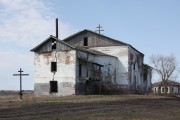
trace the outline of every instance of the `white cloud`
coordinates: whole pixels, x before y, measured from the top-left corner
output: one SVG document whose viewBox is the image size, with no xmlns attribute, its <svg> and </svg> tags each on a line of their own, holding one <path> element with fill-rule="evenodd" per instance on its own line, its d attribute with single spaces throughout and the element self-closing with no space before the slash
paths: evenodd
<svg viewBox="0 0 180 120">
<path fill-rule="evenodd" d="M 11 0 L 0 0 L 0 3 L 2 6 L 0 10 L 0 37 L 1 41 L 18 43 L 19 45 L 27 47 L 28 46 L 33 46 L 35 45 L 47 37 L 51 34 L 55 35 L 55 18 L 56 14 L 52 12 L 52 8 L 44 4 L 43 1 L 39 0 L 15 0 L 17 1 Z M 60 22 L 59 20 L 60 31 L 63 33 L 59 34 L 62 36 L 59 38 L 63 38 L 68 34 L 72 33 L 72 29 L 68 24 Z"/>
<path fill-rule="evenodd" d="M 17 83 L 15 84 L 12 80 L 12 79 L 16 79 L 11 75 L 14 73 L 18 71 L 20 67 L 25 70 L 33 76 L 34 68 L 33 62 L 34 62 L 33 58 L 33 54 L 29 51 L 31 49 L 37 45 L 51 35 L 55 35 L 55 19 L 57 15 L 57 14 L 53 12 L 53 8 L 50 4 L 46 3 L 45 5 L 44 1 L 38 0 L 0 0 L 0 74 L 0 80 L 1 84 L 0 85 L 0 89 L 16 89 L 18 88 Z M 59 20 L 59 25 L 60 37 L 61 39 L 65 37 L 75 31 L 71 26 Z M 27 88 L 33 88 L 32 83 L 32 78 L 30 83 L 26 83 Z M 31 84 L 30 87 L 27 85 Z"/>
</svg>

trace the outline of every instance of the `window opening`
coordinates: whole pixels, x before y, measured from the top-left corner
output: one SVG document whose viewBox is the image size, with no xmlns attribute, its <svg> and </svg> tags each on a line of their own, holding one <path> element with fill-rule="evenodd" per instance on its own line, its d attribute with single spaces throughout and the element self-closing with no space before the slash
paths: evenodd
<svg viewBox="0 0 180 120">
<path fill-rule="evenodd" d="M 55 50 L 56 48 L 56 40 L 52 40 L 52 50 Z"/>
<path fill-rule="evenodd" d="M 136 76 L 134 76 L 134 87 L 136 90 Z"/>
<path fill-rule="evenodd" d="M 82 64 L 79 64 L 79 77 L 83 76 L 82 75 Z"/>
<path fill-rule="evenodd" d="M 165 92 L 165 88 L 162 88 L 162 92 L 164 93 Z"/>
<path fill-rule="evenodd" d="M 88 38 L 86 37 L 84 37 L 84 46 L 88 46 Z"/>
<path fill-rule="evenodd" d="M 58 92 L 58 84 L 57 83 L 59 82 L 55 81 L 50 81 L 50 92 Z"/>
<path fill-rule="evenodd" d="M 134 71 L 136 67 L 136 63 L 134 63 Z"/>
<path fill-rule="evenodd" d="M 56 72 L 57 70 L 57 62 L 51 62 L 51 72 Z"/>
</svg>

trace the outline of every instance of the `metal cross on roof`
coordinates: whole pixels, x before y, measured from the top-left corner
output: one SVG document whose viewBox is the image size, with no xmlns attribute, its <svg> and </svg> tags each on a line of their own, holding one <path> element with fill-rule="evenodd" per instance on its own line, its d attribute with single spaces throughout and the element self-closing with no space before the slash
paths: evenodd
<svg viewBox="0 0 180 120">
<path fill-rule="evenodd" d="M 23 71 L 22 71 L 20 67 L 20 71 L 17 71 L 21 74 L 13 74 L 13 76 L 20 76 L 20 90 L 19 94 L 20 96 L 20 100 L 22 100 L 22 91 L 23 93 L 22 86 L 22 76 L 28 76 L 30 74 L 22 74 Z"/>
<path fill-rule="evenodd" d="M 102 26 L 100 26 L 100 23 L 98 27 L 95 27 L 99 29 L 95 31 L 98 31 L 99 35 L 101 31 L 105 31 L 102 29 L 101 30 Z"/>
</svg>

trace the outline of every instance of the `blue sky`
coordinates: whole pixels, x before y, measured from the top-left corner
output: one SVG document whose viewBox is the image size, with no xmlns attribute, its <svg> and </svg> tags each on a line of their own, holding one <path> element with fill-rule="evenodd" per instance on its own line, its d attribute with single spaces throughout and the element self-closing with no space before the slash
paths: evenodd
<svg viewBox="0 0 180 120">
<path fill-rule="evenodd" d="M 167 55 L 174 54 L 180 65 L 180 55 L 179 53 L 180 49 L 179 45 L 180 33 L 180 1 L 178 0 L 137 0 L 66 0 L 0 0 L 0 89 L 8 89 L 19 90 L 19 77 L 13 77 L 12 74 L 17 73 L 20 67 L 24 70 L 24 73 L 30 73 L 29 77 L 23 77 L 23 89 L 33 89 L 34 67 L 33 54 L 30 50 L 45 39 L 50 35 L 55 35 L 55 18 L 59 18 L 59 33 L 61 39 L 84 29 L 96 30 L 97 25 L 100 23 L 105 31 L 101 33 L 110 37 L 130 44 L 145 54 L 145 63 L 149 63 L 149 56 L 153 54 L 160 54 Z"/>
</svg>

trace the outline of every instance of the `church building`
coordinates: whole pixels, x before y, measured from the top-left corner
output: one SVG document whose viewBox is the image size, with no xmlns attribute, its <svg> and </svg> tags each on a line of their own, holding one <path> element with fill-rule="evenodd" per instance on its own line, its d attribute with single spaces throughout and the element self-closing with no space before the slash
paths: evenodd
<svg viewBox="0 0 180 120">
<path fill-rule="evenodd" d="M 50 35 L 48 38 L 31 50 L 34 54 L 35 74 L 34 92 L 35 96 L 62 96 L 71 95 L 94 94 L 110 94 L 133 93 L 144 93 L 150 91 L 151 87 L 151 80 L 152 68 L 144 63 L 144 54 L 139 51 L 131 45 L 126 43 L 89 30 L 85 29 L 66 38 L 62 40 L 58 39 L 58 35 L 54 36 Z"/>
</svg>

